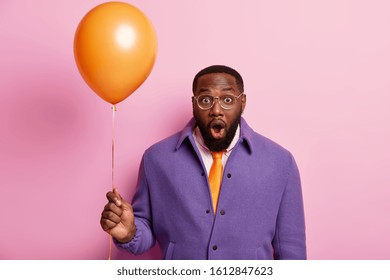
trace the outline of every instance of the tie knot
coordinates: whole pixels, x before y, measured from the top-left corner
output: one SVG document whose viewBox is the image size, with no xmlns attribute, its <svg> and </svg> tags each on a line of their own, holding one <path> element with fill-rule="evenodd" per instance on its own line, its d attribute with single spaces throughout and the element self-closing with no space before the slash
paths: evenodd
<svg viewBox="0 0 390 280">
<path fill-rule="evenodd" d="M 225 151 L 221 151 L 217 152 L 211 152 L 212 156 L 214 160 L 217 159 L 221 159 L 224 152 Z"/>
</svg>

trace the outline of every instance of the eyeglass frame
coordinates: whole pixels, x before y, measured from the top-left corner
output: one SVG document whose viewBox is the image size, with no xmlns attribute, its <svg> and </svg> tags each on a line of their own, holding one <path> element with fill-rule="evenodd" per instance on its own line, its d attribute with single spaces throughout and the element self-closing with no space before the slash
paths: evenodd
<svg viewBox="0 0 390 280">
<path fill-rule="evenodd" d="M 206 111 L 206 110 L 210 110 L 215 104 L 215 100 L 217 99 L 220 106 L 225 110 L 230 110 L 234 108 L 235 102 L 231 108 L 225 108 L 223 104 L 221 104 L 221 100 L 220 97 L 217 96 L 217 97 L 207 94 L 201 94 L 197 96 L 192 96 L 192 99 L 195 99 L 197 105 L 199 109 Z M 210 107 L 210 108 L 205 109 L 201 107 L 200 106 L 198 100 L 199 96 L 200 98 L 202 96 L 209 96 L 213 98 L 213 101 Z M 235 98 L 235 101 L 243 95 L 244 95 L 244 92 L 241 92 L 241 94 L 237 96 L 232 94 L 223 95 L 223 97 L 225 97 L 227 96 Z"/>
</svg>

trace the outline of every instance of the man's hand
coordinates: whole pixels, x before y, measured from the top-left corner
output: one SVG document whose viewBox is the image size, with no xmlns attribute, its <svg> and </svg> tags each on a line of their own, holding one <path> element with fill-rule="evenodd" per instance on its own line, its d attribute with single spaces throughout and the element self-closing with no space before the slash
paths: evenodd
<svg viewBox="0 0 390 280">
<path fill-rule="evenodd" d="M 132 206 L 123 199 L 116 188 L 113 192 L 108 192 L 106 196 L 109 202 L 106 204 L 102 213 L 100 222 L 102 229 L 108 233 L 113 237 L 120 242 L 125 243 L 131 241 L 135 235 L 136 231 L 134 220 L 134 216 Z"/>
</svg>

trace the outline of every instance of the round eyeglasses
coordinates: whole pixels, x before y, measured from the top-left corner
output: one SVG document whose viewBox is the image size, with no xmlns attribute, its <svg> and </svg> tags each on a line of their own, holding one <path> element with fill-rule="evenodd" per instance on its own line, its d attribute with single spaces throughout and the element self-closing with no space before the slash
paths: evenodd
<svg viewBox="0 0 390 280">
<path fill-rule="evenodd" d="M 239 96 L 228 94 L 230 95 L 223 95 L 219 97 L 215 97 L 210 95 L 204 94 L 202 94 L 198 96 L 194 96 L 191 98 L 195 99 L 198 107 L 203 110 L 207 110 L 211 109 L 214 105 L 215 104 L 215 100 L 218 100 L 219 104 L 223 109 L 228 110 L 232 109 L 235 105 L 236 104 L 236 100 L 241 97 L 243 94 L 242 92 Z"/>
</svg>

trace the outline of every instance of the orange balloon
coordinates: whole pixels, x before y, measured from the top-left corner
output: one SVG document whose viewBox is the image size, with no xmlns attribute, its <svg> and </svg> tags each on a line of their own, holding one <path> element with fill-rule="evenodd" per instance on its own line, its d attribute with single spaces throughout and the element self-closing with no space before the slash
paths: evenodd
<svg viewBox="0 0 390 280">
<path fill-rule="evenodd" d="M 146 79 L 150 73 L 155 61 L 157 49 L 157 41 L 154 29 L 151 23 L 147 18 L 140 10 L 129 4 L 120 2 L 109 2 L 97 6 L 87 13 L 81 21 L 77 29 L 74 40 L 74 53 L 77 66 L 84 80 L 94 92 L 106 101 L 114 105 L 122 101 L 134 92 Z"/>
</svg>

